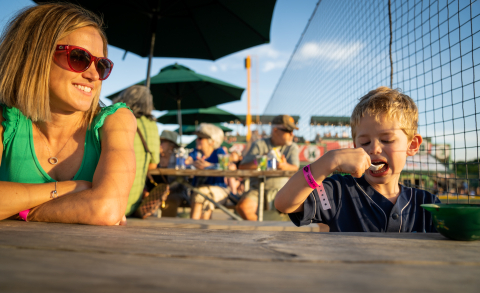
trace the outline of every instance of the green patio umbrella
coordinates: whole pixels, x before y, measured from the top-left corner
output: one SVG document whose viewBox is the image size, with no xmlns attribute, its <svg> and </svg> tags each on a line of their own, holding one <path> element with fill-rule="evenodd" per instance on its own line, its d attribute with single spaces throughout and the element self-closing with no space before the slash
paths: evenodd
<svg viewBox="0 0 480 293">
<path fill-rule="evenodd" d="M 181 128 L 182 122 L 182 114 L 184 110 L 180 111 L 183 108 L 192 109 L 193 112 L 185 112 L 185 114 L 189 114 L 197 112 L 197 116 L 208 111 L 202 108 L 208 108 L 223 103 L 240 100 L 244 89 L 240 87 L 197 73 L 184 66 L 176 64 L 162 68 L 158 75 L 152 77 L 151 84 L 151 90 L 153 97 L 154 107 L 158 110 L 170 110 L 177 109 L 177 112 L 169 112 L 167 117 L 177 116 L 176 122 L 174 117 L 168 122 L 157 121 L 161 123 L 178 123 Z M 219 112 L 207 115 L 233 115 L 232 119 L 218 117 L 218 119 L 213 121 L 209 120 L 201 122 L 223 122 L 238 119 L 235 115 L 216 108 Z M 115 98 L 121 91 L 106 97 L 110 99 Z M 195 120 L 191 121 L 186 124 L 195 124 Z M 136 84 L 142 84 L 142 81 Z"/>
<path fill-rule="evenodd" d="M 235 115 L 223 110 L 216 107 L 209 107 L 211 108 L 189 109 L 182 109 L 181 112 L 182 117 L 182 121 L 188 125 L 197 125 L 202 122 L 207 123 L 217 123 L 233 121 L 239 118 Z M 177 124 L 178 122 L 177 111 L 172 110 L 168 112 L 157 119 L 157 122 L 164 124 Z"/>
<path fill-rule="evenodd" d="M 232 53 L 257 45 L 269 42 L 271 21 L 276 0 L 147 0 L 34 0 L 38 3 L 47 2 L 72 2 L 102 16 L 106 26 L 106 32 L 109 44 L 144 57 L 149 57 L 147 72 L 146 85 L 150 85 L 150 71 L 152 57 L 168 57 L 193 58 L 215 60 Z"/>
<path fill-rule="evenodd" d="M 193 125 L 182 125 L 182 133 L 186 135 L 188 135 L 193 134 L 193 133 L 196 129 L 197 126 Z M 230 128 L 224 126 L 219 123 L 211 123 L 213 124 L 221 129 L 224 133 L 227 132 L 231 132 L 234 130 Z M 179 133 L 179 129 L 176 129 L 175 132 Z"/>
</svg>

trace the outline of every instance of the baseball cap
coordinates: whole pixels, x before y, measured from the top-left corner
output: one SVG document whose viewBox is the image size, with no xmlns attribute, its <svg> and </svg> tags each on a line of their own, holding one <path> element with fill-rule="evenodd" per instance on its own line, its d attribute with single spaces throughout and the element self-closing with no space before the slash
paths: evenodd
<svg viewBox="0 0 480 293">
<path fill-rule="evenodd" d="M 291 131 L 300 129 L 295 125 L 295 122 L 293 118 L 291 116 L 287 115 L 279 115 L 275 117 L 274 117 L 272 121 L 272 124 L 275 125 L 282 125 L 285 129 Z"/>
<path fill-rule="evenodd" d="M 179 135 L 175 132 L 167 130 L 163 130 L 160 136 L 160 139 L 163 140 L 167 140 L 175 144 L 175 147 L 179 147 L 180 146 L 176 143 L 178 136 Z"/>
</svg>

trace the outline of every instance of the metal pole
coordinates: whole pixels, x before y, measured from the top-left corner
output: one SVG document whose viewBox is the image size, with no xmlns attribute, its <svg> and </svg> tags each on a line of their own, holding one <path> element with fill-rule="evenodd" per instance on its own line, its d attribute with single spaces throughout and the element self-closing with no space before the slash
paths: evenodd
<svg viewBox="0 0 480 293">
<path fill-rule="evenodd" d="M 157 20 L 158 19 L 154 18 L 152 20 L 151 43 L 150 48 L 150 52 L 148 57 L 147 76 L 145 83 L 146 88 L 150 88 L 150 79 L 151 67 L 153 56 L 155 41 L 155 36 L 156 36 L 155 32 Z"/>
<path fill-rule="evenodd" d="M 180 142 L 180 146 L 182 143 L 182 134 L 183 136 L 182 123 L 181 106 L 181 101 L 179 98 L 177 101 L 177 121 L 179 124 L 179 128 Z"/>
<path fill-rule="evenodd" d="M 265 187 L 265 177 L 260 177 L 259 191 L 258 208 L 258 222 L 262 222 L 263 220 L 264 199 Z"/>
<path fill-rule="evenodd" d="M 203 197 L 207 200 L 211 202 L 215 205 L 215 207 L 221 210 L 233 218 L 238 221 L 242 221 L 244 220 L 240 217 L 231 212 L 223 206 L 224 205 L 219 204 L 206 195 L 199 191 L 199 190 L 188 183 L 186 182 L 182 182 L 182 184 L 191 189 L 196 193 L 197 193 Z"/>
<path fill-rule="evenodd" d="M 251 131 L 250 127 L 251 123 L 251 114 L 250 110 L 251 106 L 250 107 L 251 101 L 251 59 L 249 55 L 245 60 L 245 66 L 247 70 L 247 114 L 246 119 L 247 133 L 246 138 L 247 142 L 249 142 L 251 138 Z"/>
</svg>

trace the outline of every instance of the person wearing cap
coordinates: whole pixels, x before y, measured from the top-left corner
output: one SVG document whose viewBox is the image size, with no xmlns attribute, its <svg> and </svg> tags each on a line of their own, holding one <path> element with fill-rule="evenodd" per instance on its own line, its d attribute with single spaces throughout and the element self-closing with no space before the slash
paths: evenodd
<svg viewBox="0 0 480 293">
<path fill-rule="evenodd" d="M 281 156 L 277 163 L 277 170 L 286 170 L 297 171 L 299 168 L 299 149 L 297 144 L 293 142 L 293 131 L 298 129 L 293 118 L 288 115 L 277 115 L 272 121 L 272 125 L 271 136 L 266 138 L 260 139 L 253 143 L 240 164 L 238 169 L 257 169 L 258 165 L 256 158 L 258 156 L 267 155 L 273 148 Z M 258 194 L 259 180 L 252 177 L 251 184 L 251 189 L 242 196 L 236 207 L 237 211 L 242 218 L 248 220 L 256 221 L 258 217 L 257 213 L 258 205 Z M 277 178 L 268 178 L 265 182 L 265 193 L 267 197 L 267 202 L 272 202 L 279 189 L 288 181 L 289 177 L 281 177 Z"/>
<path fill-rule="evenodd" d="M 177 209 L 183 200 L 188 198 L 187 191 L 185 187 L 177 182 L 175 182 L 175 176 L 149 175 L 146 181 L 145 186 L 144 197 L 148 197 L 151 190 L 159 184 L 169 184 L 169 193 L 165 200 L 165 204 L 162 208 L 161 215 L 163 217 L 177 217 Z M 174 151 L 180 146 L 177 144 L 178 134 L 175 132 L 167 130 L 163 130 L 160 136 L 160 162 L 157 166 L 157 168 L 168 168 L 172 169 L 175 168 L 176 160 Z"/>
<path fill-rule="evenodd" d="M 175 132 L 167 130 L 163 130 L 160 136 L 160 162 L 158 166 L 160 168 L 175 168 L 175 157 L 174 150 L 180 146 L 177 143 L 178 134 Z"/>
<path fill-rule="evenodd" d="M 215 169 L 219 161 L 217 156 L 226 154 L 221 145 L 224 139 L 224 133 L 220 128 L 212 124 L 205 123 L 201 123 L 194 133 L 197 135 L 196 143 L 196 147 L 185 163 L 188 165 L 192 165 L 197 169 Z M 201 177 L 197 176 L 193 178 L 192 185 L 198 188 L 200 192 L 208 196 L 220 204 L 224 204 L 228 198 L 229 191 L 227 188 L 224 177 Z M 192 197 L 191 214 L 191 219 L 210 219 L 213 211 L 215 207 L 214 204 L 207 200 L 201 195 L 193 193 Z"/>
</svg>

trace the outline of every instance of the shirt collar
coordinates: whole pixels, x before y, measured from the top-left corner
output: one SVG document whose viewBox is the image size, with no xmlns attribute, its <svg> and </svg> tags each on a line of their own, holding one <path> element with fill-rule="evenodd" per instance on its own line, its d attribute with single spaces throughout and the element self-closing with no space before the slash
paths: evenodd
<svg viewBox="0 0 480 293">
<path fill-rule="evenodd" d="M 412 195 L 412 188 L 409 188 L 399 184 L 400 189 L 400 193 L 394 206 L 396 208 L 400 208 L 400 210 L 402 209 L 409 204 L 410 204 Z M 367 194 L 370 198 L 377 198 L 380 196 L 387 200 L 386 198 L 372 187 L 363 176 L 361 178 L 355 179 L 357 182 Z"/>
</svg>

